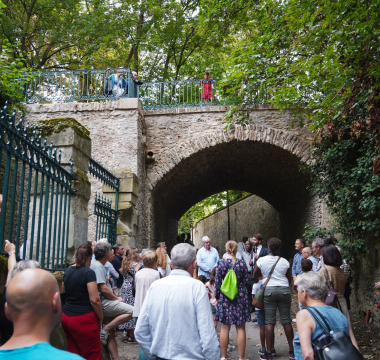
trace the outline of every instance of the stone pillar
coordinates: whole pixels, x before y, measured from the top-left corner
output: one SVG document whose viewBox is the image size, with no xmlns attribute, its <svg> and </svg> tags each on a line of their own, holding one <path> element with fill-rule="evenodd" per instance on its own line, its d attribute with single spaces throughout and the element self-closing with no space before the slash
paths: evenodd
<svg viewBox="0 0 380 360">
<path fill-rule="evenodd" d="M 76 193 L 71 195 L 71 201 L 69 221 L 68 260 L 68 264 L 73 263 L 76 249 L 82 244 L 86 243 L 88 230 L 88 203 L 91 193 L 91 185 L 88 179 L 87 174 L 89 166 L 89 159 L 91 155 L 91 140 L 89 136 L 89 131 L 85 128 L 73 118 L 65 118 L 63 119 L 54 119 L 37 122 L 35 126 L 44 132 L 43 134 L 47 132 L 49 142 L 53 140 L 53 145 L 57 147 L 57 151 L 61 150 L 61 165 L 69 171 L 71 159 L 73 159 L 73 174 L 77 180 L 73 182 L 72 187 Z M 58 122 L 61 126 L 55 126 Z"/>
<path fill-rule="evenodd" d="M 120 185 L 118 207 L 117 236 L 117 243 L 121 243 L 125 247 L 131 246 L 136 247 L 136 238 L 138 230 L 138 221 L 137 202 L 139 187 L 139 179 L 133 172 L 122 172 L 114 171 L 115 175 L 120 179 Z M 115 208 L 115 190 L 104 184 L 103 185 L 102 190 L 103 194 L 111 199 L 113 208 Z"/>
</svg>

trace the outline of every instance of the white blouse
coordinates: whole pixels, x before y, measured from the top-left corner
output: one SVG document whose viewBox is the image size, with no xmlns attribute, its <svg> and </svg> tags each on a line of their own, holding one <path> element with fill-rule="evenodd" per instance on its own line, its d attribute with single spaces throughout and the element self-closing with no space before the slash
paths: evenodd
<svg viewBox="0 0 380 360">
<path fill-rule="evenodd" d="M 144 301 L 147 292 L 152 283 L 160 278 L 159 272 L 156 270 L 148 268 L 144 268 L 140 270 L 135 274 L 135 286 L 136 290 L 135 295 L 135 300 L 133 312 L 133 317 L 138 317 Z"/>
</svg>

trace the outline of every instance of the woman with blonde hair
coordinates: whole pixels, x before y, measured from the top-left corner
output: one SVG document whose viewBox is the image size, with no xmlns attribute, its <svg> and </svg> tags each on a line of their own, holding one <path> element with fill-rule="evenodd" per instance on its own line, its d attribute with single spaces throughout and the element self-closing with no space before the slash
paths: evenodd
<svg viewBox="0 0 380 360">
<path fill-rule="evenodd" d="M 130 246 L 126 251 L 125 257 L 122 262 L 122 266 L 120 270 L 123 276 L 123 284 L 120 290 L 120 296 L 126 304 L 134 306 L 135 300 L 135 269 L 138 264 L 139 259 L 139 255 L 137 249 Z M 136 342 L 134 335 L 134 331 L 136 324 L 136 319 L 132 318 L 131 320 L 119 326 L 119 330 L 124 330 L 126 335 L 126 336 L 123 342 Z"/>
<path fill-rule="evenodd" d="M 222 324 L 220 332 L 220 343 L 222 360 L 226 360 L 227 356 L 227 350 L 229 342 L 229 336 L 230 328 L 232 324 L 236 325 L 239 360 L 245 360 L 246 335 L 245 328 L 245 323 L 251 321 L 251 317 L 247 291 L 246 288 L 250 282 L 248 270 L 244 260 L 237 259 L 236 256 L 238 248 L 235 241 L 231 240 L 226 243 L 226 252 L 229 254 L 223 259 L 218 261 L 216 270 L 215 283 L 215 296 L 218 301 L 216 311 L 215 320 Z M 231 300 L 221 292 L 221 284 L 231 268 L 236 273 L 238 292 L 234 300 Z"/>
</svg>

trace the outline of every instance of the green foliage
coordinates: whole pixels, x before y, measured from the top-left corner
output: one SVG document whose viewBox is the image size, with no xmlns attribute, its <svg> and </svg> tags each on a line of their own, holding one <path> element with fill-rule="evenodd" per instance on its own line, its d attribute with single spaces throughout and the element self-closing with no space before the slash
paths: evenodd
<svg viewBox="0 0 380 360">
<path fill-rule="evenodd" d="M 335 230 L 328 230 L 325 228 L 319 227 L 315 229 L 315 228 L 308 224 L 306 224 L 305 227 L 303 236 L 307 243 L 311 244 L 312 241 L 317 238 L 321 238 L 321 239 L 334 236 Z"/>
<path fill-rule="evenodd" d="M 220 210 L 225 208 L 227 204 L 227 191 L 217 193 L 199 202 L 193 206 L 183 215 L 179 221 L 178 226 L 178 234 L 186 234 L 191 232 L 191 228 L 196 226 L 197 223 L 204 218 Z M 237 191 L 232 191 L 228 191 L 230 205 L 235 202 L 245 197 L 251 194 L 247 192 Z"/>
<path fill-rule="evenodd" d="M 8 104 L 8 109 L 12 110 L 11 109 L 15 107 L 19 107 L 19 103 L 23 100 L 23 96 L 21 92 L 20 93 L 20 88 L 25 80 L 27 79 L 27 75 L 23 69 L 23 63 L 24 59 L 21 57 L 13 58 L 13 50 L 8 41 L 4 39 L 2 48 L 0 51 L 0 71 L 1 75 L 0 80 L 0 106 L 4 106 L 6 101 Z"/>
</svg>

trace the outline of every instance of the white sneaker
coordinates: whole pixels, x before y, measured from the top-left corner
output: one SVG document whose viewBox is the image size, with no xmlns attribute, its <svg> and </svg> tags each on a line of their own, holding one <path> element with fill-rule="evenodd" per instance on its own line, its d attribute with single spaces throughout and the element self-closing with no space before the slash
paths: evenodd
<svg viewBox="0 0 380 360">
<path fill-rule="evenodd" d="M 103 345 L 107 345 L 107 341 L 109 333 L 104 329 L 104 325 L 102 325 L 102 327 L 100 331 L 100 336 L 101 342 Z"/>
<path fill-rule="evenodd" d="M 296 323 L 296 319 L 291 319 L 293 320 L 291 321 Z"/>
<path fill-rule="evenodd" d="M 229 344 L 228 345 L 228 351 L 233 351 L 236 347 L 236 346 Z"/>
</svg>

